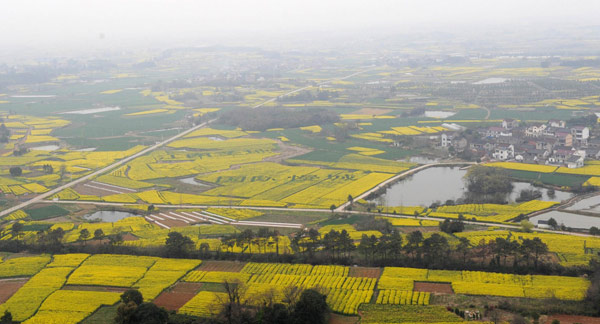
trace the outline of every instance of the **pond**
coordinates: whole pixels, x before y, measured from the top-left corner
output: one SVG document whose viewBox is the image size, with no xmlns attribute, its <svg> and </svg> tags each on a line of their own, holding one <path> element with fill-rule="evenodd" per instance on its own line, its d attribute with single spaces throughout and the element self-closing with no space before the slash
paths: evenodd
<svg viewBox="0 0 600 324">
<path fill-rule="evenodd" d="M 600 196 L 594 196 L 589 198 L 583 199 L 575 203 L 571 206 L 566 208 L 568 210 L 582 210 L 588 212 L 596 212 L 600 213 Z"/>
<path fill-rule="evenodd" d="M 456 114 L 456 112 L 446 111 L 427 111 L 423 114 L 425 114 L 425 117 L 434 118 L 447 118 L 452 116 Z"/>
<path fill-rule="evenodd" d="M 60 147 L 57 145 L 43 145 L 45 146 L 41 146 L 33 147 L 29 150 L 46 151 L 54 151 L 59 149 Z"/>
<path fill-rule="evenodd" d="M 475 85 L 490 84 L 494 84 L 503 83 L 509 80 L 510 79 L 504 78 L 492 77 L 494 78 L 489 78 L 479 81 L 473 83 L 471 83 Z"/>
<path fill-rule="evenodd" d="M 103 112 L 120 110 L 122 108 L 118 107 L 105 107 L 101 108 L 93 108 L 80 110 L 63 112 L 58 114 L 76 114 L 83 115 L 99 113 Z"/>
<path fill-rule="evenodd" d="M 179 181 L 184 183 L 187 184 L 199 186 L 205 187 L 209 187 L 209 186 L 203 183 L 196 181 L 194 177 L 189 177 L 187 178 L 179 179 Z"/>
<path fill-rule="evenodd" d="M 600 227 L 600 217 L 587 216 L 565 212 L 557 211 L 552 211 L 530 218 L 530 221 L 536 226 L 539 220 L 548 220 L 551 218 L 555 219 L 559 225 L 563 224 L 568 227 L 576 228 L 581 229 L 588 229 L 593 226 Z"/>
<path fill-rule="evenodd" d="M 447 200 L 455 200 L 463 197 L 466 192 L 465 184 L 463 178 L 467 171 L 458 167 L 432 167 L 418 172 L 411 176 L 394 184 L 380 197 L 372 200 L 377 203 L 385 202 L 387 206 L 428 206 L 437 201 L 444 203 Z M 547 189 L 543 188 L 535 188 L 541 191 L 543 196 L 540 200 L 562 201 L 572 197 L 571 193 L 556 190 L 553 198 L 548 197 Z M 527 189 L 534 188 L 531 184 L 523 182 L 513 182 L 514 189 L 508 198 L 510 202 L 514 202 L 519 195 L 522 189 Z"/>
<path fill-rule="evenodd" d="M 101 220 L 104 222 L 115 222 L 122 219 L 129 217 L 138 216 L 138 215 L 132 213 L 120 211 L 97 211 L 93 213 L 85 215 L 84 218 L 88 220 Z"/>
</svg>

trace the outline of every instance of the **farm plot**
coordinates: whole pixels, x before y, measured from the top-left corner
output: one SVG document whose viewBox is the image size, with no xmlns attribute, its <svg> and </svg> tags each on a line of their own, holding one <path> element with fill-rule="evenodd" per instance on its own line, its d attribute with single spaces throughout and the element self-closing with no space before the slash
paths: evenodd
<svg viewBox="0 0 600 324">
<path fill-rule="evenodd" d="M 471 271 L 455 271 L 433 272 L 433 270 L 408 268 L 386 267 L 378 283 L 378 289 L 385 289 L 412 290 L 414 282 L 448 282 L 452 284 L 453 291 L 458 294 L 477 295 L 490 295 L 508 297 L 551 298 L 556 298 L 564 300 L 582 300 L 589 285 L 589 281 L 583 278 L 534 275 L 519 275 Z"/>
<path fill-rule="evenodd" d="M 14 279 L 4 279 L 0 280 L 0 304 L 3 304 L 5 302 L 17 291 L 27 282 L 27 279 L 19 278 Z"/>
<path fill-rule="evenodd" d="M 549 208 L 560 203 L 551 201 L 543 201 L 534 200 L 518 204 L 505 205 L 493 204 L 469 204 L 450 206 L 439 206 L 435 212 L 431 212 L 427 215 L 434 217 L 453 218 L 457 218 L 460 213 L 467 219 L 475 219 L 480 221 L 495 222 L 504 222 L 517 217 L 521 214 L 525 215 L 533 212 Z"/>
<path fill-rule="evenodd" d="M 332 204 L 338 205 L 346 201 L 348 195 L 358 196 L 363 192 L 390 178 L 393 175 L 373 172 L 369 173 L 358 171 L 354 172 L 335 170 L 327 170 L 310 167 L 299 167 L 285 166 L 273 163 L 260 163 L 252 165 L 243 166 L 239 169 L 199 177 L 200 180 L 216 184 L 221 186 L 203 193 L 207 195 L 223 196 L 227 195 L 237 198 L 245 198 L 251 201 L 256 200 L 288 203 L 305 207 L 310 206 L 314 208 L 323 207 L 327 208 Z"/>
<path fill-rule="evenodd" d="M 23 322 L 28 324 L 45 323 L 56 323 L 73 324 L 78 323 L 90 315 L 100 307 L 104 305 L 112 305 L 116 303 L 120 300 L 120 294 L 113 292 L 83 291 L 59 290 L 51 295 L 43 302 L 38 311 L 33 317 Z"/>
<path fill-rule="evenodd" d="M 177 311 L 184 305 L 194 297 L 202 287 L 202 283 L 183 282 L 179 282 L 171 288 L 163 292 L 153 301 L 157 306 L 166 308 L 168 310 Z"/>
</svg>

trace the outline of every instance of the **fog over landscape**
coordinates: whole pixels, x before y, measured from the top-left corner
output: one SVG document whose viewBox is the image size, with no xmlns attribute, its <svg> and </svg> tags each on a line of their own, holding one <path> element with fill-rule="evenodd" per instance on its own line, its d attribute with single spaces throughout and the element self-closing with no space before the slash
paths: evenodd
<svg viewBox="0 0 600 324">
<path fill-rule="evenodd" d="M 521 324 L 600 324 L 600 1 L 359 0 L 220 0 L 5 0 L 0 13 L 0 324 L 397 324 L 500 323 Z"/>
</svg>

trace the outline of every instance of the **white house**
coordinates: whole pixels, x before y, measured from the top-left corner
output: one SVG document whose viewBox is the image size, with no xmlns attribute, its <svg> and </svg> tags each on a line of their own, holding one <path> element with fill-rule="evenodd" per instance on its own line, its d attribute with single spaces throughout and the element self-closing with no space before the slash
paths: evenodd
<svg viewBox="0 0 600 324">
<path fill-rule="evenodd" d="M 533 137 L 538 137 L 542 136 L 547 126 L 544 124 L 539 124 L 535 125 L 532 125 L 526 128 L 525 133 L 526 136 Z"/>
<path fill-rule="evenodd" d="M 561 120 L 552 119 L 548 121 L 548 124 L 551 126 L 549 127 L 564 128 L 566 127 L 566 125 L 565 121 Z"/>
<path fill-rule="evenodd" d="M 510 130 L 511 129 L 518 127 L 519 123 L 517 120 L 508 118 L 510 119 L 504 119 L 502 122 L 502 128 Z"/>
<path fill-rule="evenodd" d="M 589 128 L 584 126 L 575 126 L 571 128 L 571 133 L 573 136 L 573 140 L 580 143 L 585 143 L 589 137 Z"/>
<path fill-rule="evenodd" d="M 446 133 L 442 133 L 441 136 L 441 146 L 444 147 L 449 147 L 453 144 L 452 143 L 453 136 Z"/>
<path fill-rule="evenodd" d="M 493 158 L 494 158 L 498 160 L 506 160 L 514 158 L 515 154 L 514 153 L 514 147 L 511 143 L 511 145 L 501 145 L 495 148 L 494 153 L 492 153 Z"/>
</svg>

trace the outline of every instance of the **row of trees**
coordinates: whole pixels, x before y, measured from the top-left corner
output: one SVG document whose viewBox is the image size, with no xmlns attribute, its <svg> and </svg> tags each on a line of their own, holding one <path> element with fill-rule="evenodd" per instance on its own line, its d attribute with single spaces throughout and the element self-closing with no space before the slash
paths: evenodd
<svg viewBox="0 0 600 324">
<path fill-rule="evenodd" d="M 424 234 L 419 231 L 414 231 L 404 236 L 394 229 L 380 236 L 370 235 L 363 235 L 358 245 L 346 230 L 321 233 L 317 229 L 302 230 L 291 234 L 290 246 L 280 244 L 281 236 L 278 232 L 264 228 L 256 232 L 249 230 L 223 237 L 220 246 L 212 247 L 205 243 L 200 244 L 197 249 L 192 239 L 175 231 L 169 233 L 163 247 L 135 247 L 120 245 L 123 240 L 121 235 L 106 235 L 100 230 L 95 231 L 93 238 L 105 243 L 85 245 L 92 235 L 85 229 L 81 231 L 79 236 L 81 243 L 63 245 L 64 231 L 60 228 L 41 231 L 32 239 L 26 242 L 21 240 L 4 241 L 0 242 L 0 250 L 15 252 L 27 250 L 35 252 L 54 253 L 76 252 L 97 253 L 119 253 L 181 258 L 224 259 L 321 264 L 358 264 L 372 266 L 401 266 L 446 269 L 507 271 L 511 272 L 528 273 L 564 274 L 566 270 L 547 258 L 548 248 L 539 238 L 525 239 L 510 237 L 496 239 L 490 242 L 483 241 L 476 245 L 471 244 L 466 238 L 458 237 L 458 243 L 449 242 L 450 234 L 462 230 L 463 224 L 461 220 L 449 221 L 441 223 L 440 228 L 449 234 L 443 233 Z M 13 227 L 13 235 L 18 239 L 20 232 L 18 222 Z M 241 248 L 241 253 L 234 253 L 234 247 Z M 288 253 L 287 248 L 292 250 L 293 254 Z"/>
<path fill-rule="evenodd" d="M 292 248 L 302 257 L 303 261 L 308 263 L 325 262 L 348 264 L 359 263 L 371 266 L 412 266 L 445 269 L 467 269 L 496 270 L 500 268 L 521 273 L 531 273 L 549 270 L 541 266 L 543 256 L 547 254 L 548 248 L 539 238 L 519 240 L 500 238 L 490 242 L 482 242 L 474 247 L 465 237 L 458 238 L 459 244 L 450 244 L 447 237 L 439 233 L 434 233 L 426 237 L 419 231 L 414 231 L 408 234 L 405 239 L 396 230 L 378 237 L 374 235 L 369 236 L 363 235 L 358 246 L 354 245 L 348 233 L 344 230 L 338 232 L 333 230 L 323 236 L 317 231 L 312 229 L 307 231 L 297 232 L 292 241 Z M 461 227 L 462 221 L 441 223 L 443 228 Z"/>
<path fill-rule="evenodd" d="M 262 107 L 255 109 L 236 109 L 223 113 L 219 118 L 219 123 L 240 127 L 246 130 L 262 131 L 272 128 L 294 128 L 304 126 L 330 124 L 339 121 L 339 117 L 334 111 L 323 109 L 303 109 L 297 110 L 278 107 Z"/>
</svg>

